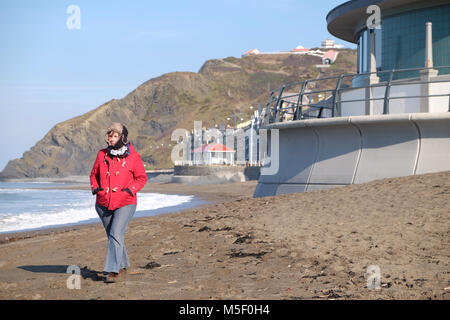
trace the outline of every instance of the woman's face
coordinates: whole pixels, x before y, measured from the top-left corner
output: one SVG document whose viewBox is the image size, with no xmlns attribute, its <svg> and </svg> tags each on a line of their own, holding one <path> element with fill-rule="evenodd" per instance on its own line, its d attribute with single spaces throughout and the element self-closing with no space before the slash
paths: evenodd
<svg viewBox="0 0 450 320">
<path fill-rule="evenodd" d="M 119 139 L 119 133 L 113 131 L 108 134 L 108 142 L 110 146 L 114 146 L 117 142 Z"/>
</svg>

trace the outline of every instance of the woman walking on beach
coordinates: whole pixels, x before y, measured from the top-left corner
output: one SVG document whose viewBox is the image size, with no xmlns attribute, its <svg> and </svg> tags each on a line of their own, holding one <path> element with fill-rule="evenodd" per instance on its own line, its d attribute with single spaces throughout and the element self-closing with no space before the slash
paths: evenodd
<svg viewBox="0 0 450 320">
<path fill-rule="evenodd" d="M 133 145 L 127 141 L 128 132 L 125 126 L 119 123 L 112 123 L 107 130 L 105 139 L 109 147 L 99 151 L 91 172 L 90 177 L 92 192 L 96 197 L 96 203 L 95 208 L 104 226 L 108 239 L 108 244 L 104 271 L 108 273 L 106 282 L 115 282 L 125 273 L 130 264 L 124 242 L 124 235 L 128 224 L 136 210 L 137 202 L 136 193 L 147 183 L 147 176 L 140 156 L 134 149 Z"/>
</svg>

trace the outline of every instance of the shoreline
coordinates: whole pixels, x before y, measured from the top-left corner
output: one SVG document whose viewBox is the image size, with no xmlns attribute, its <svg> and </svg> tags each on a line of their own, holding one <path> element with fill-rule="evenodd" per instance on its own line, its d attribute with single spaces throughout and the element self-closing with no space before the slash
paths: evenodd
<svg viewBox="0 0 450 320">
<path fill-rule="evenodd" d="M 155 216 L 164 215 L 168 215 L 181 212 L 188 210 L 210 206 L 223 201 L 230 201 L 241 198 L 234 192 L 229 193 L 229 200 L 224 200 L 224 194 L 227 189 L 235 189 L 252 188 L 256 187 L 257 181 L 247 181 L 247 182 L 220 184 L 221 185 L 208 185 L 210 187 L 205 187 L 206 185 L 192 186 L 176 183 L 171 183 L 149 182 L 138 192 L 143 193 L 153 193 L 194 196 L 197 200 L 205 201 L 206 203 L 187 208 L 179 209 L 154 215 Z M 85 228 L 101 225 L 101 221 L 99 219 L 98 222 L 78 223 L 71 225 L 66 225 L 50 227 L 45 227 L 37 229 L 25 231 L 13 231 L 0 234 L 0 245 L 6 243 L 45 235 L 62 233 L 79 230 Z M 38 187 L 34 189 L 47 190 L 90 190 L 89 181 L 85 184 L 53 187 Z M 66 180 L 66 183 L 79 183 L 80 179 L 75 180 Z M 144 217 L 136 217 L 131 220 L 149 218 L 154 216 L 146 216 Z M 55 181 L 44 180 L 35 182 L 49 182 L 54 183 Z M 221 192 L 215 191 L 218 187 Z M 22 182 L 32 182 L 30 181 L 19 181 Z M 251 193 L 247 192 L 247 196 Z"/>
</svg>

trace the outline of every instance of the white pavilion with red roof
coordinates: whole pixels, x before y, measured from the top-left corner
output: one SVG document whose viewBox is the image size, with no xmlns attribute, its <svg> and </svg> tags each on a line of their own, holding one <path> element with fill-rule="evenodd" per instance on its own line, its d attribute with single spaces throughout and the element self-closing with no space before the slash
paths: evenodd
<svg viewBox="0 0 450 320">
<path fill-rule="evenodd" d="M 233 149 L 229 148 L 224 145 L 220 143 L 215 142 L 213 143 L 206 144 L 193 150 L 194 156 L 199 153 L 203 154 L 205 153 L 207 154 L 204 165 L 210 165 L 215 164 L 224 165 L 222 164 L 233 165 L 234 163 L 234 155 L 236 151 Z"/>
</svg>

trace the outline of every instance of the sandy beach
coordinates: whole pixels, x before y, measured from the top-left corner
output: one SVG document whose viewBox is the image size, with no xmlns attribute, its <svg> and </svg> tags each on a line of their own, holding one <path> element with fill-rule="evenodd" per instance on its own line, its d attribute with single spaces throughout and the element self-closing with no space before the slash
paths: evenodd
<svg viewBox="0 0 450 320">
<path fill-rule="evenodd" d="M 445 299 L 450 299 L 450 172 L 381 180 L 327 190 L 252 199 L 256 181 L 228 184 L 190 186 L 178 184 L 149 183 L 143 191 L 173 194 L 191 194 L 211 202 L 201 207 L 158 216 L 132 219 L 128 227 L 125 240 L 131 264 L 128 274 L 118 283 L 106 284 L 102 273 L 107 241 L 102 224 L 96 224 L 43 231 L 39 233 L 16 234 L 3 237 L 0 246 L 0 299 Z M 71 265 L 79 266 L 81 270 L 80 289 L 68 289 L 66 269 Z M 368 269 L 371 265 L 380 270 L 380 288 L 375 290 L 367 289 Z"/>
</svg>

